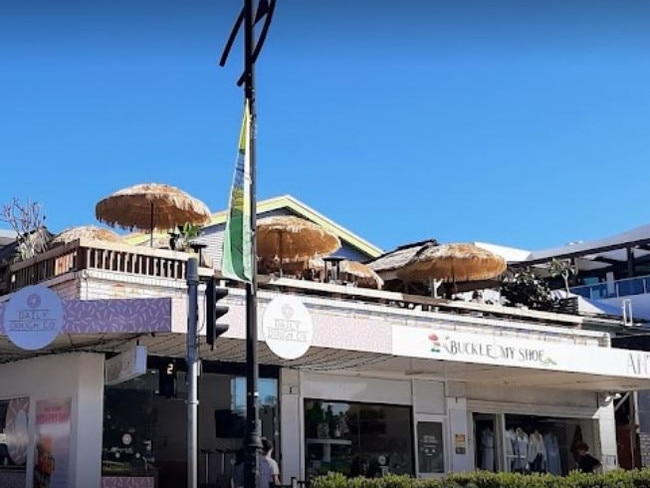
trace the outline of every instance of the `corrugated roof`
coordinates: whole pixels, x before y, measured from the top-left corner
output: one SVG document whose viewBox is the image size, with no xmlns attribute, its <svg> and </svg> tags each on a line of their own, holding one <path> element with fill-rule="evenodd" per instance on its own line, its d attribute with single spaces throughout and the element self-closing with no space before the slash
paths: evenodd
<svg viewBox="0 0 650 488">
<path fill-rule="evenodd" d="M 424 246 L 430 243 L 437 246 L 437 242 L 434 238 L 428 240 L 402 245 L 390 252 L 386 253 L 370 262 L 366 264 L 377 273 L 386 272 L 400 268 L 404 265 Z"/>
<path fill-rule="evenodd" d="M 16 235 L 14 231 L 2 229 L 0 229 L 0 247 L 4 246 L 11 243 L 12 242 L 16 239 Z"/>
</svg>

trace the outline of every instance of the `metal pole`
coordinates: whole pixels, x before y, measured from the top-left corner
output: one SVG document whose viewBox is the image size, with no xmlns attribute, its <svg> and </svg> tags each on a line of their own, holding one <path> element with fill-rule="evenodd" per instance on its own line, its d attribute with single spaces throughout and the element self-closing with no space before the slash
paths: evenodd
<svg viewBox="0 0 650 488">
<path fill-rule="evenodd" d="M 187 263 L 188 309 L 187 354 L 187 456 L 187 488 L 198 488 L 198 479 L 197 475 L 198 467 L 198 383 L 198 376 L 199 360 L 197 340 L 198 305 L 198 285 L 199 281 L 198 270 L 198 258 L 190 257 Z"/>
<path fill-rule="evenodd" d="M 255 21 L 253 7 L 253 0 L 245 0 L 243 13 L 244 35 L 244 71 L 245 97 L 248 102 L 250 113 L 249 147 L 251 180 L 250 195 L 250 226 L 252 233 L 251 237 L 252 281 L 246 287 L 246 374 L 247 396 L 247 426 L 245 444 L 246 449 L 245 464 L 245 488 L 257 488 L 259 484 L 259 465 L 257 453 L 261 446 L 258 404 L 258 384 L 259 376 L 257 342 L 258 337 L 257 322 L 257 257 L 256 234 L 256 118 L 254 75 L 254 27 Z"/>
</svg>

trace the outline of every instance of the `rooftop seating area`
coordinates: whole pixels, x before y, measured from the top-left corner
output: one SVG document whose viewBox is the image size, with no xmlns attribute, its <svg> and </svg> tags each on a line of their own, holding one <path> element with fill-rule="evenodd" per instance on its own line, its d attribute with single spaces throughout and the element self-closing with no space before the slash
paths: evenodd
<svg viewBox="0 0 650 488">
<path fill-rule="evenodd" d="M 187 260 L 194 254 L 182 252 L 81 238 L 52 248 L 30 259 L 13 263 L 0 268 L 0 295 L 5 295 L 27 286 L 47 282 L 68 275 L 72 278 L 76 273 L 85 270 L 111 271 L 114 276 L 139 276 L 185 282 Z M 469 302 L 360 287 L 351 282 L 322 282 L 292 277 L 261 274 L 258 279 L 260 288 L 301 295 L 327 297 L 331 299 L 358 302 L 361 309 L 364 304 L 378 304 L 405 309 L 477 316 L 519 322 L 531 322 L 578 328 L 585 326 L 606 328 L 621 327 L 620 321 L 608 319 L 546 312 L 492 304 Z M 218 272 L 204 265 L 199 268 L 199 275 L 204 278 L 212 276 L 220 277 Z M 235 288 L 244 286 L 240 282 L 223 280 L 224 285 Z"/>
</svg>

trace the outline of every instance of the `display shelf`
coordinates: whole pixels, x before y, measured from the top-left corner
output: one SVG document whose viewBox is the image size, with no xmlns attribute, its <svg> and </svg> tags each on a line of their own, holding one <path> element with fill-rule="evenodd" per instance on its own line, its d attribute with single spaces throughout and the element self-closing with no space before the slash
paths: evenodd
<svg viewBox="0 0 650 488">
<path fill-rule="evenodd" d="M 351 440 L 334 438 L 307 438 L 306 441 L 308 444 L 337 445 L 349 445 L 353 444 Z"/>
</svg>

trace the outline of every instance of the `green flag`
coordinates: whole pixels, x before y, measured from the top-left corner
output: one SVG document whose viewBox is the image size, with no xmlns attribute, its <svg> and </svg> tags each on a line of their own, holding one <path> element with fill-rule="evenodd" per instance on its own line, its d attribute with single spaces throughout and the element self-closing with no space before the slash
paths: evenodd
<svg viewBox="0 0 650 488">
<path fill-rule="evenodd" d="M 250 283 L 252 279 L 253 266 L 251 253 L 252 237 L 252 230 L 250 226 L 251 208 L 251 174 L 249 145 L 250 135 L 250 120 L 249 105 L 247 99 L 240 135 L 238 153 L 231 192 L 228 216 L 225 229 L 221 267 L 221 271 L 224 277 Z"/>
</svg>

